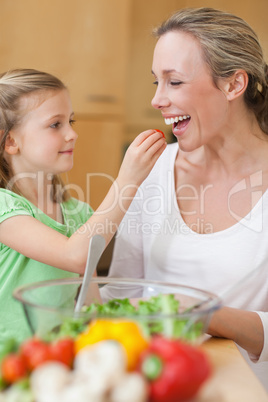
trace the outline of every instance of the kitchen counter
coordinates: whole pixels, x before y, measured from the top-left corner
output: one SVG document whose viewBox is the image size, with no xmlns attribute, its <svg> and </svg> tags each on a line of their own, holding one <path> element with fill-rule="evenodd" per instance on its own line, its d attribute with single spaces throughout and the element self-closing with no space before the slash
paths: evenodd
<svg viewBox="0 0 268 402">
<path fill-rule="evenodd" d="M 212 376 L 203 387 L 194 402 L 268 402 L 268 394 L 260 382 L 246 362 L 240 353 L 234 342 L 226 339 L 216 338 L 210 338 L 203 343 L 202 347 L 206 352 L 211 360 L 214 367 L 214 371 Z"/>
</svg>

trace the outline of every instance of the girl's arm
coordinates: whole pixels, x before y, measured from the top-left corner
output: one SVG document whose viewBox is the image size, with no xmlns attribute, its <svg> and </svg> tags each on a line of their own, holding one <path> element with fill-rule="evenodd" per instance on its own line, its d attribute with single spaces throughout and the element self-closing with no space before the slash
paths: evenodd
<svg viewBox="0 0 268 402">
<path fill-rule="evenodd" d="M 227 307 L 223 307 L 214 313 L 211 319 L 208 331 L 209 335 L 231 339 L 244 349 L 249 353 L 258 357 L 262 351 L 264 343 L 264 332 L 262 322 L 258 314 L 254 312 L 241 310 Z"/>
<path fill-rule="evenodd" d="M 150 172 L 156 161 L 166 147 L 166 142 L 161 133 L 154 130 L 147 130 L 139 135 L 128 148 L 120 169 L 118 176 L 112 185 L 107 195 L 99 207 L 86 223 L 69 238 L 48 227 L 33 217 L 27 216 L 15 216 L 5 220 L 0 225 L 0 242 L 14 249 L 20 253 L 32 259 L 66 270 L 83 274 L 86 262 L 89 242 L 90 237 L 97 233 L 103 235 L 106 240 L 106 245 L 110 241 L 136 193 L 137 189 Z"/>
</svg>

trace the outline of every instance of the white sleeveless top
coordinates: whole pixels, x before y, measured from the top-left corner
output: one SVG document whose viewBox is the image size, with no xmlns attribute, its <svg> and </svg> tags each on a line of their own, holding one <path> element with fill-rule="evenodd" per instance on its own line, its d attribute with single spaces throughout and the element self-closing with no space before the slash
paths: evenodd
<svg viewBox="0 0 268 402">
<path fill-rule="evenodd" d="M 176 198 L 174 180 L 174 164 L 178 149 L 178 143 L 168 146 L 157 162 L 151 173 L 141 186 L 118 230 L 112 262 L 109 275 L 116 277 L 120 276 L 142 278 L 157 280 L 188 285 L 207 290 L 222 296 L 226 305 L 237 308 L 248 310 L 258 311 L 265 329 L 265 346 L 261 355 L 259 361 L 268 360 L 268 223 L 268 190 L 262 197 L 247 216 L 243 218 L 233 215 L 237 220 L 236 224 L 222 231 L 210 233 L 210 228 L 200 221 L 205 234 L 197 233 L 186 225 L 180 213 Z M 237 284 L 248 275 L 247 280 L 232 292 L 231 288 Z M 268 376 L 268 363 L 265 363 L 266 369 L 266 383 Z"/>
</svg>

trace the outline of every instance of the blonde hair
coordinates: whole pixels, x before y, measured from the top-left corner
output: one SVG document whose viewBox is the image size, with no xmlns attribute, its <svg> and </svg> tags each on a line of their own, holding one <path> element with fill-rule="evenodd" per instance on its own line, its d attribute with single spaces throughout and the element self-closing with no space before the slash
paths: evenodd
<svg viewBox="0 0 268 402">
<path fill-rule="evenodd" d="M 249 108 L 253 110 L 261 129 L 268 135 L 268 68 L 263 56 L 263 52 L 257 36 L 253 30 L 244 20 L 239 17 L 229 13 L 211 8 L 204 7 L 200 8 L 188 8 L 179 10 L 153 31 L 154 35 L 158 38 L 170 31 L 182 31 L 188 33 L 198 40 L 201 46 L 203 53 L 205 62 L 209 65 L 214 82 L 217 86 L 217 79 L 221 77 L 229 77 L 239 69 L 243 69 L 248 74 L 249 82 L 244 97 L 246 103 Z"/>
<path fill-rule="evenodd" d="M 0 74 L 0 131 L 1 135 L 0 148 L 0 188 L 7 188 L 19 194 L 21 193 L 15 184 L 10 189 L 10 184 L 13 174 L 12 169 L 5 158 L 4 152 L 6 139 L 10 131 L 11 130 L 19 126 L 24 113 L 21 110 L 20 101 L 22 97 L 30 95 L 34 93 L 44 93 L 44 91 L 54 91 L 61 90 L 66 88 L 62 81 L 50 74 L 32 69 L 16 69 Z M 52 180 L 52 199 L 57 202 L 66 201 L 70 196 L 68 192 L 64 189 L 64 185 L 60 177 L 55 175 Z"/>
</svg>

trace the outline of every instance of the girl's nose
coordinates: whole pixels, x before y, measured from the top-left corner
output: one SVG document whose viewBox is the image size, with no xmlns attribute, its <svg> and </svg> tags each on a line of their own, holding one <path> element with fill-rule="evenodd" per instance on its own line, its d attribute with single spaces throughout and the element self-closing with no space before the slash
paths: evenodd
<svg viewBox="0 0 268 402">
<path fill-rule="evenodd" d="M 161 109 L 170 105 L 170 102 L 168 97 L 166 93 L 162 90 L 161 91 L 159 85 L 156 90 L 155 94 L 151 102 L 152 106 L 156 109 Z"/>
<path fill-rule="evenodd" d="M 78 137 L 78 135 L 74 129 L 70 126 L 66 133 L 65 138 L 66 141 L 70 141 L 72 140 L 76 141 L 76 140 Z"/>
</svg>

